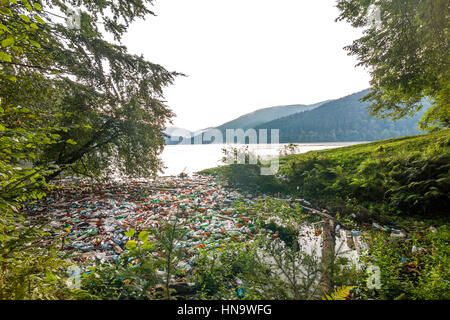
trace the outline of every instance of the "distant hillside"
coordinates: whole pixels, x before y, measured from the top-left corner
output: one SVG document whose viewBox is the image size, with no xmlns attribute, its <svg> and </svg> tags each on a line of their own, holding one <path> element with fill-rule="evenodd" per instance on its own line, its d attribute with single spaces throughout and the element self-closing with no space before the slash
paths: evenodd
<svg viewBox="0 0 450 320">
<path fill-rule="evenodd" d="M 164 132 L 167 136 L 165 139 L 165 144 L 168 145 L 174 145 L 178 144 L 183 141 L 184 137 L 191 137 L 196 136 L 215 128 L 208 128 L 200 130 L 194 132 L 183 128 L 177 127 L 169 127 L 164 130 Z"/>
<path fill-rule="evenodd" d="M 365 90 L 339 99 L 322 102 L 312 105 L 299 105 L 281 106 L 262 109 L 242 116 L 213 129 L 220 129 L 225 140 L 226 129 L 240 129 L 247 130 L 252 128 L 256 130 L 263 129 L 280 129 L 280 143 L 309 142 L 335 142 L 358 141 L 373 141 L 423 133 L 416 129 L 420 118 L 428 107 L 430 103 L 424 102 L 425 108 L 413 117 L 395 121 L 368 116 L 367 106 L 371 103 L 359 101 L 369 92 Z M 200 132 L 193 133 L 196 137 L 195 141 L 200 141 Z M 178 144 L 178 143 L 168 141 L 167 144 Z M 210 129 L 201 130 L 203 134 Z M 194 138 L 190 141 L 194 144 Z"/>
<path fill-rule="evenodd" d="M 179 141 L 181 137 L 190 137 L 192 134 L 192 132 L 188 130 L 178 127 L 173 126 L 165 129 L 164 132 L 167 136 L 165 139 L 165 143 L 166 145 L 173 144 L 178 144 L 178 142 L 173 142 L 174 138 L 178 138 Z"/>
<path fill-rule="evenodd" d="M 371 103 L 359 101 L 369 92 L 366 90 L 350 95 L 346 97 L 328 102 L 313 110 L 297 114 L 282 118 L 259 125 L 255 129 L 280 129 L 280 143 L 299 142 L 333 142 L 356 141 L 373 141 L 422 133 L 416 129 L 418 121 L 423 114 L 424 110 L 413 117 L 395 121 L 368 116 L 367 106 Z M 429 104 L 424 102 L 428 108 Z"/>
<path fill-rule="evenodd" d="M 294 114 L 314 109 L 327 102 L 325 101 L 310 105 L 290 105 L 270 107 L 262 109 L 260 109 L 242 116 L 229 122 L 223 124 L 216 128 L 208 128 L 194 132 L 190 132 L 181 128 L 175 127 L 171 127 L 166 129 L 165 133 L 170 137 L 166 139 L 166 144 L 170 145 L 173 144 L 178 144 L 181 139 L 180 131 L 183 135 L 181 136 L 186 136 L 185 132 L 197 136 L 208 131 L 210 129 L 218 129 L 225 134 L 226 129 L 238 129 L 240 128 L 246 130 L 257 126 L 264 123 Z M 172 140 L 176 139 L 176 143 Z M 178 134 L 175 133 L 177 129 Z"/>
<path fill-rule="evenodd" d="M 164 130 L 164 133 L 170 136 L 174 135 L 177 136 L 187 136 L 190 134 L 192 134 L 192 132 L 186 129 L 178 127 L 172 126 L 173 127 L 169 127 Z"/>
<path fill-rule="evenodd" d="M 314 109 L 327 102 L 327 101 L 309 105 L 291 105 L 271 107 L 257 110 L 251 113 L 249 113 L 229 122 L 228 122 L 216 128 L 222 131 L 228 129 L 236 129 L 240 128 L 245 130 L 259 125 L 264 123 L 288 116 L 294 114 Z"/>
</svg>

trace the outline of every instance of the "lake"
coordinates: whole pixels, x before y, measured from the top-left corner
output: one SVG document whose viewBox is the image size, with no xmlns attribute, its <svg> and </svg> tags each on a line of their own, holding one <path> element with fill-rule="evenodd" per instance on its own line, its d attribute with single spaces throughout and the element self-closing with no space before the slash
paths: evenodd
<svg viewBox="0 0 450 320">
<path fill-rule="evenodd" d="M 222 165 L 221 160 L 224 156 L 222 149 L 230 146 L 234 147 L 249 146 L 249 151 L 253 152 L 263 158 L 273 157 L 278 155 L 280 151 L 288 144 L 269 144 L 247 145 L 206 144 L 202 145 L 166 145 L 161 157 L 166 168 L 163 174 L 164 176 L 177 175 L 183 172 L 190 174 L 206 169 Z M 336 148 L 363 143 L 365 142 L 336 142 L 332 143 L 299 143 L 295 152 L 296 154 L 312 151 Z"/>
</svg>

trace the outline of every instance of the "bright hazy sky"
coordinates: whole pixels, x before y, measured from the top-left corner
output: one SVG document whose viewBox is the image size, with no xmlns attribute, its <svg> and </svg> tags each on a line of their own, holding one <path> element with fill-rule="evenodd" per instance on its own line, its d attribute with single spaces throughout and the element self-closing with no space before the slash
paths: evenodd
<svg viewBox="0 0 450 320">
<path fill-rule="evenodd" d="M 369 73 L 361 67 L 355 68 L 356 59 L 348 56 L 343 48 L 360 36 L 360 32 L 344 22 L 335 23 L 338 11 L 333 0 L 157 0 L 154 9 L 156 17 L 148 16 L 146 20 L 134 22 L 123 42 L 132 53 L 143 54 L 148 60 L 162 65 L 171 71 L 183 72 L 189 77 L 178 78 L 173 86 L 166 89 L 166 101 L 175 114 L 174 125 L 191 130 L 195 130 L 218 125 L 254 110 L 267 107 L 290 104 L 310 104 L 329 99 L 335 99 L 364 89 L 369 86 Z"/>
</svg>

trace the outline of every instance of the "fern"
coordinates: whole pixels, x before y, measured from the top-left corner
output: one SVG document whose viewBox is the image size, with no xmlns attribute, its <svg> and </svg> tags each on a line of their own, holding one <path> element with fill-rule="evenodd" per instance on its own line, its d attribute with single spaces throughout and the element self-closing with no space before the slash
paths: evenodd
<svg viewBox="0 0 450 320">
<path fill-rule="evenodd" d="M 325 295 L 323 298 L 322 296 L 322 300 L 346 300 L 346 299 L 350 293 L 351 289 L 356 288 L 353 286 L 342 286 L 342 287 L 335 289 L 334 293 L 333 293 L 330 295 Z"/>
</svg>

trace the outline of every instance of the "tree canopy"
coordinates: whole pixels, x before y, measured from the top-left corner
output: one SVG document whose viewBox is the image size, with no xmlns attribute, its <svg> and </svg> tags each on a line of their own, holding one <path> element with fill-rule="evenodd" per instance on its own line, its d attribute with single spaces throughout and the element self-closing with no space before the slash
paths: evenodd
<svg viewBox="0 0 450 320">
<path fill-rule="evenodd" d="M 371 73 L 371 92 L 363 99 L 373 102 L 369 108 L 373 115 L 398 119 L 415 113 L 423 107 L 421 102 L 424 97 L 429 99 L 433 105 L 425 114 L 421 121 L 420 127 L 429 129 L 450 126 L 450 108 L 449 21 L 450 8 L 448 0 L 337 0 L 337 6 L 340 11 L 340 15 L 337 20 L 347 20 L 353 27 L 364 28 L 363 36 L 346 48 L 350 55 L 356 56 L 359 60 L 359 66 L 367 67 Z"/>
<path fill-rule="evenodd" d="M 19 210 L 23 204 L 44 197 L 46 188 L 52 188 L 47 182 L 63 172 L 98 176 L 108 172 L 113 165 L 126 174 L 143 176 L 154 175 L 162 167 L 158 156 L 162 150 L 164 141 L 163 129 L 173 114 L 164 102 L 163 89 L 172 83 L 178 73 L 166 71 L 162 66 L 147 61 L 141 56 L 128 53 L 126 47 L 121 44 L 121 39 L 132 21 L 154 13 L 149 9 L 153 1 L 147 0 L 81 1 L 71 0 L 0 0 L 0 265 L 0 299 L 62 299 L 67 292 L 59 274 L 68 264 L 53 247 L 39 248 L 32 245 L 46 234 L 42 226 L 29 226 Z M 71 9 L 80 9 L 79 24 L 67 24 Z M 104 39 L 109 33 L 114 40 L 109 42 Z"/>
<path fill-rule="evenodd" d="M 3 106 L 18 106 L 32 110 L 41 110 L 50 114 L 47 125 L 58 125 L 65 128 L 59 135 L 58 141 L 45 147 L 34 162 L 38 165 L 56 165 L 59 169 L 50 178 L 63 170 L 69 169 L 82 174 L 99 174 L 109 168 L 113 162 L 128 175 L 145 175 L 154 174 L 162 167 L 158 155 L 162 150 L 165 124 L 174 115 L 164 102 L 162 89 L 172 83 L 177 73 L 169 72 L 159 65 L 147 61 L 141 56 L 128 53 L 127 48 L 119 43 L 131 22 L 153 12 L 149 8 L 153 1 L 121 1 L 63 1 L 57 0 L 22 2 L 2 0 L 0 40 L 2 44 L 1 66 L 3 75 L 0 81 L 0 95 Z M 63 13 L 70 8 L 80 8 L 80 28 L 68 27 Z M 104 38 L 108 32 L 115 38 L 114 42 L 108 42 Z"/>
</svg>

